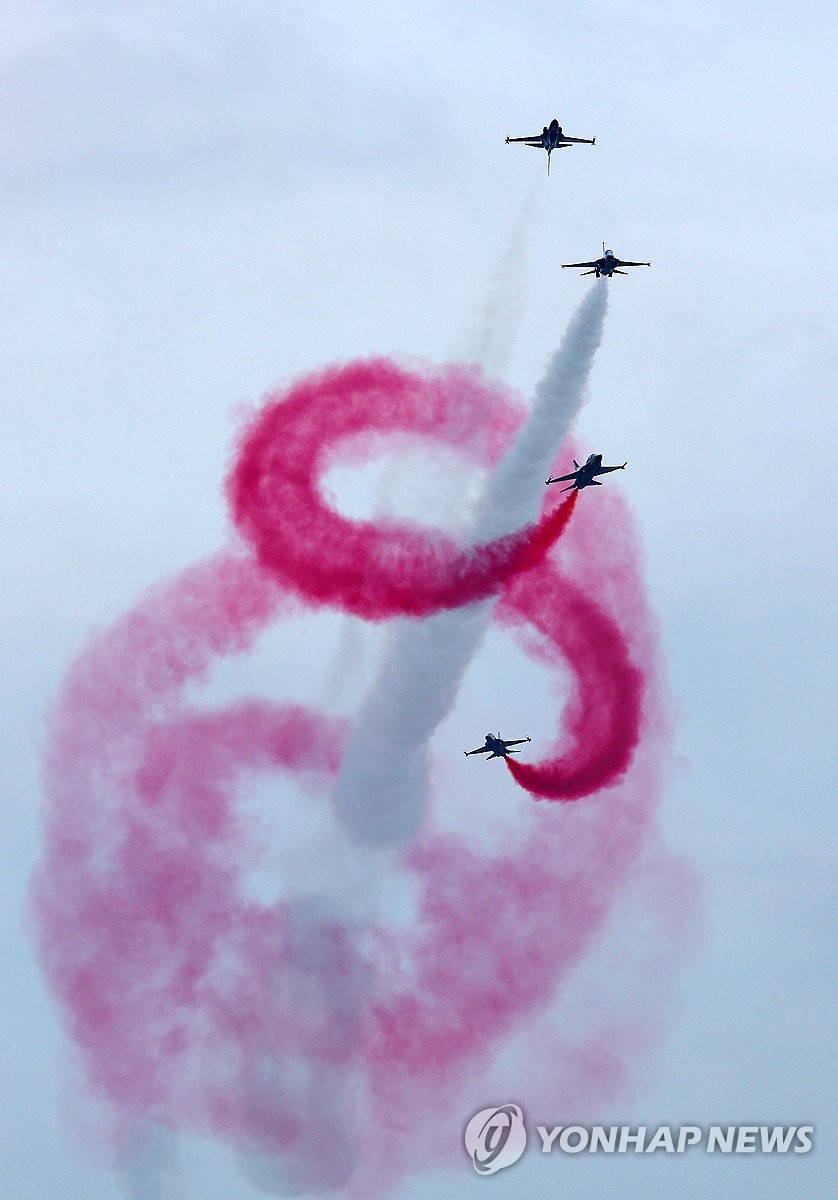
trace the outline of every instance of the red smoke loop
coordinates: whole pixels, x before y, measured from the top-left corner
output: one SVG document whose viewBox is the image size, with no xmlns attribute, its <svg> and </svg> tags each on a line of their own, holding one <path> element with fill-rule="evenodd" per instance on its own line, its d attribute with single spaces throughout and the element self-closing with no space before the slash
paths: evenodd
<svg viewBox="0 0 838 1200">
<path fill-rule="evenodd" d="M 497 387 L 479 387 L 461 371 L 428 378 L 404 370 L 385 360 L 372 360 L 329 369 L 301 381 L 268 402 L 245 433 L 227 486 L 234 521 L 254 548 L 261 565 L 313 605 L 330 604 L 372 621 L 399 615 L 420 617 L 480 600 L 497 591 L 510 578 L 539 561 L 562 532 L 571 513 L 575 496 L 536 525 L 484 544 L 461 549 L 444 534 L 425 532 L 405 523 L 354 521 L 344 518 L 324 502 L 318 484 L 330 449 L 343 439 L 410 433 L 466 451 L 475 449 L 474 429 L 511 422 L 508 394 Z"/>
</svg>

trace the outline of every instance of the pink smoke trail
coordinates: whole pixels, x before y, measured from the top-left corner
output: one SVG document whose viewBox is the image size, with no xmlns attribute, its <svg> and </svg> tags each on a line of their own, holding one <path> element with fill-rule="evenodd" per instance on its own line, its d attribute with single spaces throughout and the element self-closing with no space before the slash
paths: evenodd
<svg viewBox="0 0 838 1200">
<path fill-rule="evenodd" d="M 599 792 L 576 823 L 562 806 L 532 806 L 525 824 L 499 854 L 478 853 L 467 833 L 441 835 L 431 820 L 391 868 L 364 858 L 372 871 L 392 870 L 416 892 L 416 918 L 406 927 L 349 916 L 329 897 L 260 903 L 248 896 L 247 875 L 262 849 L 262 830 L 240 810 L 241 785 L 249 775 L 303 773 L 323 794 L 339 767 L 348 723 L 296 706 L 246 698 L 220 711 L 201 711 L 189 698 L 219 657 L 248 651 L 267 624 L 294 610 L 286 564 L 273 573 L 246 555 L 226 551 L 153 591 L 111 629 L 92 640 L 72 666 L 57 705 L 46 762 L 45 852 L 32 885 L 43 964 L 95 1093 L 108 1099 L 125 1127 L 146 1121 L 222 1139 L 275 1165 L 278 1185 L 370 1197 L 395 1187 L 406 1172 L 449 1160 L 474 1089 L 505 1042 L 544 1011 L 601 934 L 640 851 L 651 839 L 665 733 L 651 627 L 628 518 L 611 523 L 611 539 L 600 538 L 588 512 L 574 536 L 574 496 L 478 573 L 491 589 L 501 588 L 513 561 L 519 573 L 506 586 L 500 612 L 531 652 L 573 673 L 576 687 L 566 712 L 569 746 L 553 764 L 529 769 L 525 783 Z M 375 380 L 377 406 L 394 389 L 382 429 L 411 429 L 491 461 L 501 449 L 485 432 L 494 414 L 506 412 L 506 437 L 516 422 L 501 393 L 462 371 L 419 376 L 362 363 L 355 377 Z M 338 454 L 316 401 L 324 376 L 310 380 L 314 411 L 297 466 L 288 464 L 283 446 L 265 445 L 272 480 L 297 472 L 281 512 L 270 505 L 273 534 L 309 538 L 295 494 L 309 491 L 318 466 L 317 427 Z M 355 608 L 366 605 L 343 551 L 327 537 L 310 539 L 322 576 L 315 593 Z M 444 554 L 433 588 L 451 604 L 470 599 L 476 550 Z M 361 554 L 376 620 L 395 605 L 391 559 L 370 546 Z M 590 570 L 587 595 L 571 587 L 537 543 L 560 533 L 569 558 L 581 553 Z M 626 1067 L 592 1047 L 585 1078 L 589 1092 L 611 1095 Z M 417 573 L 428 556 L 411 531 L 401 529 L 411 553 L 396 560 Z M 359 417 L 337 413 L 336 426 L 357 434 Z M 295 442 L 278 418 L 271 436 Z M 620 589 L 615 588 L 611 559 L 620 563 Z M 333 551 L 339 584 L 329 591 Z M 427 382 L 429 415 L 419 402 Z M 368 543 L 379 535 L 359 522 Z M 515 1087 L 526 1088 L 524 1065 Z"/>
<path fill-rule="evenodd" d="M 499 616 L 509 622 L 527 618 L 545 640 L 532 651 L 549 666 L 563 659 L 574 675 L 574 696 L 562 713 L 561 740 L 570 742 L 570 748 L 537 765 L 508 758 L 504 761 L 517 783 L 539 798 L 574 800 L 590 795 L 621 777 L 629 766 L 639 739 L 644 685 L 643 673 L 632 663 L 629 649 L 620 627 L 570 579 L 544 569 L 536 580 L 530 575 L 517 578 L 508 589 Z"/>
</svg>

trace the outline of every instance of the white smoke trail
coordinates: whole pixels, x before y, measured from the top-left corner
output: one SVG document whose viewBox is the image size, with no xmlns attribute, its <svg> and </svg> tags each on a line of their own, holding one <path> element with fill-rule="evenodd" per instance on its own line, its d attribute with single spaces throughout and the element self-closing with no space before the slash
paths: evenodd
<svg viewBox="0 0 838 1200">
<path fill-rule="evenodd" d="M 448 358 L 452 361 L 478 362 L 491 377 L 501 377 L 509 362 L 525 308 L 525 285 L 528 251 L 533 231 L 539 227 L 539 213 L 545 194 L 541 180 L 536 180 L 520 207 L 506 244 L 489 282 L 488 295 L 466 333 L 461 333 L 449 348 Z"/>
<path fill-rule="evenodd" d="M 122 1159 L 122 1173 L 126 1191 L 131 1200 L 179 1200 L 182 1194 L 178 1156 L 178 1139 L 175 1133 L 156 1124 L 146 1123 L 135 1130 L 124 1148 Z"/>
<path fill-rule="evenodd" d="M 420 622 L 402 621 L 396 628 L 376 680 L 361 709 L 336 782 L 336 806 L 344 822 L 361 843 L 378 846 L 395 845 L 413 837 L 422 820 L 427 789 L 427 741 L 451 709 L 469 663 L 488 626 L 494 601 L 488 601 Z M 532 412 L 490 480 L 469 536 L 478 542 L 507 533 L 538 516 L 544 496 L 544 479 L 565 436 L 572 427 L 585 398 L 590 373 L 602 336 L 607 305 L 607 284 L 596 283 L 579 306 L 536 391 Z"/>
<path fill-rule="evenodd" d="M 478 363 L 490 377 L 501 377 L 508 364 L 524 312 L 527 253 L 533 230 L 538 227 L 538 211 L 543 200 L 544 190 L 539 179 L 533 185 L 521 205 L 505 246 L 491 277 L 487 296 L 466 332 L 461 332 L 449 346 L 447 357 L 450 361 Z M 330 704 L 342 696 L 348 681 L 357 675 L 372 653 L 373 642 L 364 626 L 351 616 L 343 616 L 341 620 L 338 649 L 324 682 L 323 699 Z M 419 480 L 425 490 L 424 503 L 433 503 L 448 527 L 452 527 L 457 512 L 462 512 L 462 498 L 451 495 L 445 504 L 445 466 L 435 475 L 425 470 Z M 395 462 L 381 478 L 373 514 L 374 520 L 392 511 L 399 467 Z"/>
</svg>

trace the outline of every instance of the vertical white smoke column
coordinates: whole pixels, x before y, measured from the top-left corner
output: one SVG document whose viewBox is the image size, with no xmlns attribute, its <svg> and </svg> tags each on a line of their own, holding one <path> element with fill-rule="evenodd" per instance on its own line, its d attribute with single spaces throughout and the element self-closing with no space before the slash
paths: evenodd
<svg viewBox="0 0 838 1200">
<path fill-rule="evenodd" d="M 488 626 L 494 601 L 490 600 L 419 622 L 403 621 L 396 627 L 381 669 L 361 709 L 336 782 L 336 805 L 341 818 L 359 841 L 369 845 L 394 845 L 413 837 L 421 821 L 427 787 L 427 741 L 455 702 L 465 671 Z M 584 401 L 589 374 L 604 331 L 608 284 L 599 280 L 579 306 L 536 391 L 532 413 L 490 479 L 471 531 L 472 540 L 482 541 L 510 532 L 538 516 L 544 496 L 544 480 L 562 441 L 573 424 Z"/>
<path fill-rule="evenodd" d="M 127 1141 L 122 1153 L 122 1177 L 129 1200 L 174 1200 L 182 1196 L 178 1155 L 178 1139 L 176 1134 L 162 1126 L 148 1122 L 137 1127 Z"/>
<path fill-rule="evenodd" d="M 456 340 L 448 357 L 455 361 L 479 362 L 490 377 L 501 377 L 508 364 L 524 311 L 527 253 L 534 232 L 540 225 L 539 215 L 545 196 L 542 180 L 536 179 L 519 210 L 506 245 L 489 283 L 488 296 L 480 307 L 479 317 L 462 345 L 462 339 Z"/>
</svg>

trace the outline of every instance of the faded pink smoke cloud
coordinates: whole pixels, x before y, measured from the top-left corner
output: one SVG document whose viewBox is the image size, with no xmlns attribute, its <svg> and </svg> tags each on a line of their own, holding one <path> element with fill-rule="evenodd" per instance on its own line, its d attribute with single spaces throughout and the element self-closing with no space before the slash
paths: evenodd
<svg viewBox="0 0 838 1200">
<path fill-rule="evenodd" d="M 327 510 L 314 494 L 325 460 L 316 440 L 341 453 L 316 406 L 320 386 L 361 386 L 355 419 L 335 418 L 340 429 L 413 430 L 453 445 L 479 462 L 493 462 L 518 421 L 508 395 L 463 369 L 419 375 L 378 359 L 295 385 L 286 422 L 276 397 L 246 435 L 232 486 L 235 512 L 258 552 L 224 551 L 150 592 L 132 611 L 90 642 L 70 669 L 55 711 L 46 761 L 45 851 L 33 884 L 43 966 L 82 1057 L 91 1091 L 108 1100 L 123 1127 L 145 1121 L 222 1139 L 240 1150 L 253 1171 L 293 1189 L 371 1196 L 396 1187 L 405 1174 L 451 1160 L 482 1080 L 490 1080 L 495 1053 L 544 1015 L 601 936 L 639 864 L 656 846 L 654 815 L 665 772 L 669 738 L 653 621 L 646 605 L 634 527 L 619 494 L 547 508 L 539 524 L 508 539 L 518 558 L 438 543 L 428 558 L 429 536 L 389 521 L 384 555 L 375 525 L 355 531 L 370 551 L 346 556 L 342 541 L 305 529 L 310 549 L 320 546 L 316 587 L 306 582 L 306 558 L 274 560 L 297 531 L 296 494 Z M 193 698 L 218 659 L 250 651 L 260 633 L 311 599 L 347 606 L 376 620 L 397 611 L 433 561 L 435 606 L 470 603 L 477 561 L 484 594 L 501 592 L 496 617 L 518 634 L 523 650 L 556 671 L 557 739 L 547 759 L 511 766 L 514 778 L 535 795 L 578 800 L 572 805 L 535 804 L 499 854 L 476 849 L 468 829 L 442 834 L 433 815 L 447 804 L 444 791 L 434 796 L 417 838 L 381 859 L 345 840 L 347 863 L 357 852 L 368 870 L 372 915 L 342 910 L 334 895 L 268 903 L 252 900 L 245 882 L 264 835 L 239 804 L 243 781 L 258 775 L 305 775 L 304 803 L 326 802 L 351 724 L 296 705 L 246 698 L 215 712 L 200 709 Z M 641 1027 L 620 1048 L 585 1041 L 565 1057 L 563 1088 L 574 1078 L 587 1099 L 614 1095 L 649 1036 Z M 377 882 L 392 875 L 413 894 L 414 919 L 399 924 L 374 911 Z M 288 450 L 298 424 L 306 439 L 304 469 Z M 522 553 L 548 525 L 556 548 Z M 288 478 L 288 503 L 277 506 L 271 480 Z M 519 1097 L 528 1089 L 524 1062 L 514 1082 Z M 573 680 L 566 704 L 559 686 L 569 671 Z M 259 464 L 253 463 L 253 429 L 259 429 Z M 263 507 L 273 549 L 265 551 Z"/>
</svg>

